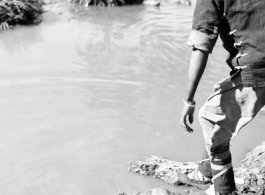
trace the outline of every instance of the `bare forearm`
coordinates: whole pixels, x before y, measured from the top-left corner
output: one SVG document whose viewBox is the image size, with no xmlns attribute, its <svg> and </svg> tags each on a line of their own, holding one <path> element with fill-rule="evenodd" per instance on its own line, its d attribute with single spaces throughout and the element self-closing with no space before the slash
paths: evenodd
<svg viewBox="0 0 265 195">
<path fill-rule="evenodd" d="M 191 54 L 189 69 L 188 78 L 188 85 L 186 93 L 186 97 L 185 99 L 187 102 L 192 104 L 194 101 L 194 96 L 197 89 L 197 87 L 201 79 L 203 73 L 205 69 L 208 58 L 208 53 L 203 51 L 194 49 Z"/>
</svg>

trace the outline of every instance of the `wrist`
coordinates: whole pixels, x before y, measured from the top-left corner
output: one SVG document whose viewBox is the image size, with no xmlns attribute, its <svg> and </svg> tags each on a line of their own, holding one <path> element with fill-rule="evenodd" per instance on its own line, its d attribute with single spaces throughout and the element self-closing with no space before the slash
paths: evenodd
<svg viewBox="0 0 265 195">
<path fill-rule="evenodd" d="M 194 100 L 190 101 L 183 99 L 183 103 L 187 106 L 191 107 L 195 107 L 196 106 L 196 102 Z"/>
</svg>

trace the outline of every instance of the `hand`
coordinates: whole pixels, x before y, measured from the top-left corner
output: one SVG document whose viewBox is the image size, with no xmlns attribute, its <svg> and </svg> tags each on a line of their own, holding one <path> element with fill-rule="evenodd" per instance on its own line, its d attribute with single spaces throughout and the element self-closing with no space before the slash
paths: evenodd
<svg viewBox="0 0 265 195">
<path fill-rule="evenodd" d="M 180 121 L 180 125 L 190 133 L 194 132 L 193 131 L 192 127 L 191 129 L 191 125 L 193 122 L 194 118 L 193 114 L 194 116 L 195 106 L 195 101 L 194 104 L 190 104 L 184 101 L 184 106 L 181 113 Z M 187 123 L 187 119 L 188 121 L 190 124 Z"/>
</svg>

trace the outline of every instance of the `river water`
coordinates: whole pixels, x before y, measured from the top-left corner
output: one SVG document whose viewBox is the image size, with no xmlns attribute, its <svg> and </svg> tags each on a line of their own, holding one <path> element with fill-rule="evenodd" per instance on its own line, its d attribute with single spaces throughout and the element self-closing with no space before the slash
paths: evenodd
<svg viewBox="0 0 265 195">
<path fill-rule="evenodd" d="M 190 31 L 193 7 L 165 2 L 159 7 L 146 6 L 118 7 L 83 7 L 70 5 L 62 1 L 47 5 L 43 22 L 38 26 L 20 27 L 0 32 L 0 54 L 1 58 L 0 69 L 0 133 L 0 193 L 7 195 L 114 195 L 124 191 L 129 193 L 143 191 L 157 187 L 174 188 L 155 179 L 145 177 L 132 173 L 127 170 L 130 163 L 151 154 L 164 156 L 179 161 L 198 161 L 204 146 L 201 130 L 197 120 L 193 124 L 195 132 L 190 134 L 181 129 L 178 122 L 187 79 L 188 62 L 190 51 L 186 46 L 186 40 Z M 199 108 L 211 93 L 213 83 L 228 75 L 229 70 L 223 62 L 226 55 L 219 41 L 209 61 L 209 65 L 198 89 L 196 100 Z M 264 123 L 264 117 L 260 115 L 232 142 L 233 161 L 237 167 L 245 154 L 262 141 L 265 133 L 261 127 Z"/>
</svg>

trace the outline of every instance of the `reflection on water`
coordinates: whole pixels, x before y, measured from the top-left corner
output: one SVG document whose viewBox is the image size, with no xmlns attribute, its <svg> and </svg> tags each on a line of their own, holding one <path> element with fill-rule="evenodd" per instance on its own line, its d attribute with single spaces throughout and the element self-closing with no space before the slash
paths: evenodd
<svg viewBox="0 0 265 195">
<path fill-rule="evenodd" d="M 175 55 L 178 53 L 186 53 L 183 47 L 185 40 L 183 37 L 187 37 L 187 31 L 176 21 L 181 21 L 184 23 L 190 23 L 190 16 L 187 20 L 187 14 L 177 15 L 168 8 L 164 8 L 142 7 L 132 7 L 105 9 L 82 9 L 77 12 L 83 13 L 81 19 L 79 16 L 77 25 L 82 27 L 80 34 L 86 34 L 89 36 L 82 36 L 84 44 L 77 45 L 78 52 L 82 59 L 87 62 L 85 66 L 90 74 L 97 77 L 110 77 L 126 79 L 127 80 L 144 81 L 148 79 L 153 79 L 152 82 L 165 83 L 174 81 L 175 77 L 171 77 L 165 80 L 165 75 L 169 75 L 173 68 L 181 69 L 183 62 L 180 55 Z M 180 66 L 174 66 L 177 61 Z M 113 12 L 117 13 L 114 16 Z"/>
<path fill-rule="evenodd" d="M 179 116 L 185 89 L 189 50 L 186 46 L 186 40 L 189 34 L 191 24 L 193 7 L 171 4 L 164 4 L 160 7 L 139 6 L 112 8 L 93 7 L 85 8 L 75 5 L 68 5 L 64 2 L 47 5 L 43 23 L 33 27 L 18 27 L 0 34 L 0 52 L 1 56 L 0 75 L 0 119 L 1 126 L 0 147 L 0 193 L 14 195 L 46 194 L 80 195 L 117 194 L 121 191 L 134 192 L 147 190 L 156 187 L 174 188 L 154 179 L 139 176 L 127 171 L 130 162 L 140 159 L 149 154 L 159 155 L 181 161 L 194 161 L 198 160 L 204 147 L 200 126 L 196 120 L 193 126 L 196 131 L 192 134 L 185 133 L 178 124 Z M 200 107 L 212 90 L 212 84 L 228 74 L 228 68 L 220 62 L 226 56 L 219 41 L 209 61 L 209 66 L 198 90 L 197 105 Z M 264 123 L 261 115 L 247 127 L 232 144 L 235 164 L 238 165 L 247 152 L 262 141 L 262 132 L 260 126 Z M 243 142 L 251 134 L 253 138 L 250 143 Z"/>
</svg>

